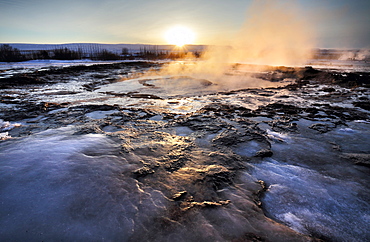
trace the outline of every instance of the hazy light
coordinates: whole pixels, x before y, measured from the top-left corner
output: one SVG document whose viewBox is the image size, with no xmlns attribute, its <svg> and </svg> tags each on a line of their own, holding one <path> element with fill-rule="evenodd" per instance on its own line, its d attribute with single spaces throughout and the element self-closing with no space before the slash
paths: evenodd
<svg viewBox="0 0 370 242">
<path fill-rule="evenodd" d="M 182 26 L 177 26 L 173 27 L 166 32 L 165 37 L 166 40 L 169 44 L 174 45 L 181 47 L 187 44 L 193 44 L 195 39 L 195 35 L 193 31 L 190 29 L 186 27 Z"/>
</svg>

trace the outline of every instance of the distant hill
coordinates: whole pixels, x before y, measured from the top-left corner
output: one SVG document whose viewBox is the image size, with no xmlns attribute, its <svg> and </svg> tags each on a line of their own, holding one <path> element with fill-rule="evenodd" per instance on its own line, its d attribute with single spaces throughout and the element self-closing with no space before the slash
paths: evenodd
<svg viewBox="0 0 370 242">
<path fill-rule="evenodd" d="M 121 53 L 123 48 L 125 48 L 131 53 L 135 53 L 145 48 L 149 50 L 153 50 L 154 49 L 160 51 L 170 51 L 174 49 L 174 46 L 170 45 L 159 45 L 137 44 L 109 44 L 87 43 L 78 43 L 56 44 L 38 44 L 16 43 L 2 43 L 7 44 L 22 51 L 43 50 L 50 50 L 54 49 L 67 48 L 71 50 L 76 50 L 80 49 L 85 50 L 101 50 L 105 49 L 112 52 L 117 54 Z M 189 51 L 194 52 L 198 51 L 199 53 L 207 47 L 204 45 L 187 45 L 186 48 Z"/>
</svg>

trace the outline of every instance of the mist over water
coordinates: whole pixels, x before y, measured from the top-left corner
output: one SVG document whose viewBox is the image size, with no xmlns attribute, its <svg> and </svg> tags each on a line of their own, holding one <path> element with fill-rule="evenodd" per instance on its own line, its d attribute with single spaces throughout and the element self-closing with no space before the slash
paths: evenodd
<svg viewBox="0 0 370 242">
<path fill-rule="evenodd" d="M 255 86 L 256 82 L 247 71 L 237 78 L 230 78 L 230 75 L 224 76 L 235 70 L 235 63 L 248 64 L 255 64 L 248 67 L 250 71 L 263 71 L 266 65 L 302 66 L 306 64 L 307 60 L 311 58 L 315 44 L 316 35 L 312 23 L 303 17 L 302 11 L 294 1 L 287 1 L 283 2 L 273 1 L 253 1 L 246 14 L 246 20 L 239 32 L 233 36 L 229 36 L 226 45 L 209 46 L 199 60 L 192 62 L 191 58 L 186 59 L 191 62 L 180 66 L 178 62 L 168 64 L 158 72 L 157 70 L 155 75 L 189 76 L 200 79 L 205 79 L 217 85 L 221 89 L 226 87 L 235 88 Z"/>
<path fill-rule="evenodd" d="M 302 12 L 294 1 L 254 1 L 249 9 L 247 13 L 247 18 L 240 32 L 232 42 L 232 48 L 231 60 L 234 62 L 243 62 L 259 64 L 278 65 L 301 65 L 305 63 L 310 56 L 315 45 L 315 35 L 312 24 L 308 20 L 304 18 Z"/>
</svg>

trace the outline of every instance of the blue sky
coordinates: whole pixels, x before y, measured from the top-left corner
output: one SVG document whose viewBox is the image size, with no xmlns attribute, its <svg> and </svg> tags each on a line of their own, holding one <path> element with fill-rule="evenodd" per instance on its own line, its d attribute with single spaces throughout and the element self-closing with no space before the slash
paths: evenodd
<svg viewBox="0 0 370 242">
<path fill-rule="evenodd" d="M 252 0 L 159 0 L 65 0 L 61 1 L 45 0 L 0 0 L 0 43 L 69 43 L 84 42 L 107 43 L 132 43 L 165 44 L 164 34 L 167 29 L 174 25 L 184 25 L 193 30 L 197 36 L 195 44 L 220 44 L 225 43 L 239 31 L 245 21 Z M 370 48 L 370 0 L 284 0 L 279 2 L 296 3 L 301 11 L 299 16 L 309 21 L 316 31 L 317 47 Z"/>
</svg>

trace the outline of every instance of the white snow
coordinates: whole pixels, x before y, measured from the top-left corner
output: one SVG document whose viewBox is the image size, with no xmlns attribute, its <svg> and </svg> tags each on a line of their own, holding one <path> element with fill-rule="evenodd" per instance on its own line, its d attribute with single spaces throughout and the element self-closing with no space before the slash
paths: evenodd
<svg viewBox="0 0 370 242">
<path fill-rule="evenodd" d="M 21 62 L 0 62 L 0 70 L 19 69 L 24 69 L 25 71 L 28 69 L 32 69 L 50 67 L 63 67 L 79 65 L 85 65 L 104 64 L 108 64 L 116 62 L 123 62 L 121 61 L 95 61 L 87 59 L 77 60 L 56 60 L 50 59 L 48 60 L 32 60 Z"/>
</svg>

